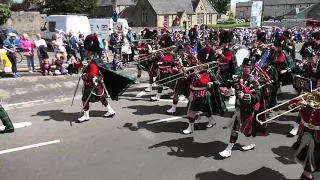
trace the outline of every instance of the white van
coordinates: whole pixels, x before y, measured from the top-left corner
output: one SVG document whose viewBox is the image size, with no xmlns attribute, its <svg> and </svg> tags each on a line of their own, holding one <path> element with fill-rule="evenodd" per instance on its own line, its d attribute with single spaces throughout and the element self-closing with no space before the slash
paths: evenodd
<svg viewBox="0 0 320 180">
<path fill-rule="evenodd" d="M 114 22 L 111 18 L 100 18 L 98 19 L 89 19 L 90 27 L 91 27 L 91 31 L 100 35 L 102 39 L 108 39 L 111 34 L 113 31 L 113 29 L 118 29 L 120 33 L 121 32 L 122 32 L 126 34 L 128 31 L 128 27 L 129 29 L 128 23 L 126 19 L 118 19 L 118 22 Z"/>
<path fill-rule="evenodd" d="M 69 31 L 72 30 L 74 34 L 78 37 L 80 33 L 85 35 L 86 36 L 90 34 L 91 34 L 90 25 L 87 16 L 79 15 L 49 15 L 46 19 L 46 21 L 42 29 L 41 28 L 43 40 L 44 39 L 45 39 L 47 43 L 51 45 L 51 39 L 53 35 L 59 33 L 59 32 L 63 34 L 68 34 Z"/>
</svg>

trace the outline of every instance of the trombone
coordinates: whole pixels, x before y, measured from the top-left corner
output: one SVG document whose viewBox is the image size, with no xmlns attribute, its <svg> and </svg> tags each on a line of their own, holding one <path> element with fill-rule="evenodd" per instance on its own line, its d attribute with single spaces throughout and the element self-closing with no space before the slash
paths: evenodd
<svg viewBox="0 0 320 180">
<path fill-rule="evenodd" d="M 295 99 L 301 98 L 305 99 L 309 106 L 310 106 L 315 109 L 320 109 L 320 93 L 315 91 L 317 91 L 317 89 L 315 89 L 311 92 L 305 93 L 280 104 L 276 106 L 259 113 L 256 117 L 256 120 L 262 125 L 267 123 L 284 115 L 299 109 L 303 107 L 305 105 L 301 105 L 291 108 L 291 109 L 280 114 L 265 121 L 262 121 L 258 118 L 263 114 L 265 114 L 277 108 L 287 104 L 291 101 Z"/>
<path fill-rule="evenodd" d="M 158 83 L 164 81 L 168 79 L 170 79 L 169 81 L 162 83 L 158 84 L 158 86 L 161 86 L 168 83 L 179 80 L 180 79 L 185 78 L 184 76 L 180 77 L 178 77 L 176 76 L 180 76 L 187 73 L 188 72 L 195 69 L 203 67 L 205 67 L 207 68 L 203 70 L 208 70 L 220 65 L 219 62 L 215 61 L 211 61 L 213 62 L 207 62 L 209 63 L 202 64 L 195 66 L 187 68 L 185 68 L 184 67 L 183 72 L 178 73 L 169 77 L 165 78 L 155 82 L 156 83 Z M 189 76 L 194 74 L 198 73 L 200 72 L 194 72 L 186 75 Z M 209 67 L 210 65 L 214 65 L 214 67 Z M 177 77 L 177 78 L 172 79 L 173 77 Z"/>
<path fill-rule="evenodd" d="M 176 46 L 172 46 L 170 47 L 161 49 L 153 51 L 152 54 L 139 56 L 138 59 L 139 62 L 141 62 L 149 60 L 158 56 L 160 56 L 165 53 L 168 52 L 175 50 Z"/>
</svg>

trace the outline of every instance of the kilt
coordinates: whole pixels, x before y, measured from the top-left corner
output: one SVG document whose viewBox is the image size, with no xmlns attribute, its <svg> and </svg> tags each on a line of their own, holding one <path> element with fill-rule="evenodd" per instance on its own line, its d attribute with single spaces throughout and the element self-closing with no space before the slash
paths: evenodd
<svg viewBox="0 0 320 180">
<path fill-rule="evenodd" d="M 89 97 L 91 92 L 94 87 L 93 93 L 88 101 L 89 102 L 98 102 L 102 99 L 106 97 L 105 96 L 104 94 L 101 96 L 97 96 L 96 95 L 100 95 L 102 94 L 103 90 L 101 86 L 101 84 L 99 84 L 99 85 L 95 87 L 88 86 L 84 86 L 83 90 L 82 101 L 85 102 L 86 102 Z M 107 92 L 103 92 L 105 93 Z M 95 94 L 96 94 L 95 96 L 94 94 Z"/>
<path fill-rule="evenodd" d="M 160 85 L 161 83 L 161 86 L 165 86 L 171 88 L 173 88 L 175 82 L 172 82 L 171 79 L 172 78 L 167 78 L 173 75 L 170 73 L 159 73 L 159 75 L 157 77 L 157 82 L 158 80 Z M 169 82 L 170 80 L 171 82 Z"/>
<path fill-rule="evenodd" d="M 10 119 L 7 113 L 1 105 L 0 106 L 0 119 L 3 120 L 10 120 Z"/>
<path fill-rule="evenodd" d="M 295 155 L 294 153 L 295 160 L 303 165 L 305 171 L 313 173 L 316 172 L 320 172 L 320 141 L 315 139 L 315 137 L 316 131 L 304 127 L 302 132 L 297 140 L 293 145 L 293 149 L 295 150 Z"/>
<path fill-rule="evenodd" d="M 191 84 L 190 80 L 186 79 L 187 78 L 184 78 L 180 79 L 176 82 L 174 90 L 176 95 L 184 95 L 185 97 L 189 97 L 190 93 L 190 82 Z"/>
<path fill-rule="evenodd" d="M 204 97 L 194 97 L 193 94 L 191 94 L 189 99 L 188 112 L 189 110 L 194 111 L 199 111 L 212 114 L 212 109 L 211 98 L 209 93 L 206 89 L 204 92 Z"/>
</svg>

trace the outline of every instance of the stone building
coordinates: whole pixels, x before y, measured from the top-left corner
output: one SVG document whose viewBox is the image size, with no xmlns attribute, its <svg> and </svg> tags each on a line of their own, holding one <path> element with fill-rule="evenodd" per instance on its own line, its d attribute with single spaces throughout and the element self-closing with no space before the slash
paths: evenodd
<svg viewBox="0 0 320 180">
<path fill-rule="evenodd" d="M 177 26 L 185 28 L 189 28 L 197 24 L 199 25 L 206 24 L 216 24 L 217 18 L 218 13 L 208 1 L 208 0 L 153 0 L 139 0 L 136 5 L 134 9 L 133 17 L 132 18 L 133 26 L 140 27 L 162 27 L 166 26 L 168 27 Z"/>
<path fill-rule="evenodd" d="M 296 8 L 307 8 L 319 2 L 319 0 L 264 0 L 264 8 L 263 15 L 265 16 L 269 16 L 273 17 L 282 16 L 286 14 Z M 247 1 L 249 2 L 240 2 L 236 4 L 236 17 L 242 19 L 250 19 L 251 15 L 251 9 L 252 1 Z"/>
<path fill-rule="evenodd" d="M 112 4 L 112 0 L 98 0 L 97 4 L 97 8 L 95 14 L 95 16 L 100 17 L 110 17 L 112 16 L 113 8 Z M 129 7 L 134 7 L 136 5 L 133 1 L 129 0 L 117 0 L 117 12 L 120 13 L 125 9 Z"/>
</svg>

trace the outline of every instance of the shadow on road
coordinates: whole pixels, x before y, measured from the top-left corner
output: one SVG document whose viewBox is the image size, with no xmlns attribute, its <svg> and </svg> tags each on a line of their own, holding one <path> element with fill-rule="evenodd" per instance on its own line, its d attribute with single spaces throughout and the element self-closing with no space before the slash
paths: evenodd
<svg viewBox="0 0 320 180">
<path fill-rule="evenodd" d="M 288 135 L 288 134 L 292 128 L 292 125 L 290 124 L 283 124 L 272 122 L 267 125 L 267 131 L 270 135 L 271 132 L 273 134 L 286 135 L 284 136 Z"/>
<path fill-rule="evenodd" d="M 197 142 L 195 142 L 193 137 L 185 137 L 187 138 L 183 138 L 166 141 L 159 143 L 149 147 L 149 149 L 163 147 L 167 147 L 171 150 L 167 154 L 170 156 L 174 156 L 186 158 L 195 158 L 204 157 L 208 158 L 213 157 L 220 157 L 218 153 L 222 151 L 226 148 L 227 144 L 223 142 L 217 141 L 205 143 Z M 240 144 L 236 144 L 233 150 L 240 150 L 241 148 Z"/>
<path fill-rule="evenodd" d="M 74 122 L 80 117 L 79 112 L 69 113 L 70 112 L 65 112 L 62 110 L 50 110 L 46 111 L 43 111 L 39 112 L 35 115 L 31 115 L 31 117 L 39 116 L 46 117 L 48 117 L 43 121 L 48 121 L 52 120 L 60 122 L 66 121 L 69 122 Z M 101 111 L 90 111 L 90 117 L 102 117 L 105 112 Z"/>
<path fill-rule="evenodd" d="M 277 158 L 277 160 L 285 165 L 297 164 L 294 160 L 293 162 L 294 156 L 294 152 L 292 148 L 293 147 L 284 146 L 280 146 L 276 148 L 273 148 L 271 149 L 273 153 L 279 156 L 280 157 L 275 157 L 276 160 Z"/>
<path fill-rule="evenodd" d="M 222 169 L 220 169 L 217 171 L 205 172 L 197 174 L 196 173 L 195 179 L 198 180 L 244 180 L 271 180 L 269 179 L 278 180 L 290 180 L 286 178 L 282 175 L 282 174 L 274 170 L 264 167 L 261 168 L 249 174 L 245 175 L 238 175 L 231 173 L 228 172 Z"/>
<path fill-rule="evenodd" d="M 162 105 L 164 106 L 156 105 L 151 105 L 147 106 L 143 105 L 135 105 L 131 106 L 122 107 L 124 108 L 133 109 L 137 111 L 132 113 L 135 115 L 143 115 L 160 114 L 166 114 L 167 110 L 171 108 L 171 105 Z M 186 114 L 186 107 L 177 107 L 177 112 L 176 110 L 175 116 L 182 116 Z"/>
</svg>

